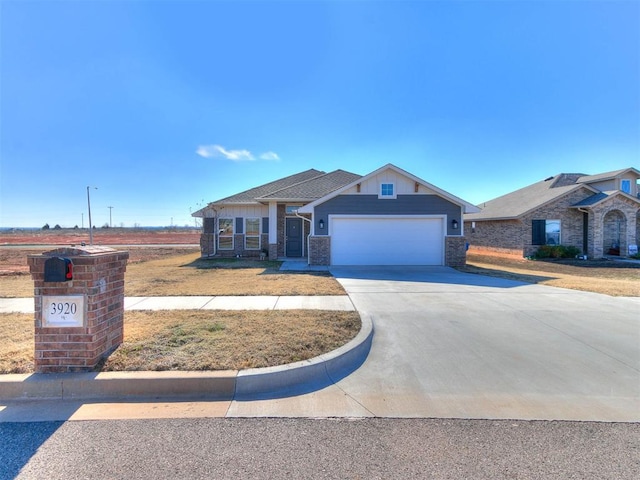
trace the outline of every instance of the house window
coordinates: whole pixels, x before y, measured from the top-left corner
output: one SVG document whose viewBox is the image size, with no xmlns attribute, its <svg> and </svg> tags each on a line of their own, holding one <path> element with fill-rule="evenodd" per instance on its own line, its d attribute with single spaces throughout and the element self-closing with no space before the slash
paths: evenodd
<svg viewBox="0 0 640 480">
<path fill-rule="evenodd" d="M 631 180 L 627 179 L 622 179 L 621 182 L 621 191 L 628 194 L 631 194 Z"/>
<path fill-rule="evenodd" d="M 234 219 L 230 218 L 219 218 L 218 221 L 218 250 L 233 250 L 234 246 Z"/>
<path fill-rule="evenodd" d="M 285 210 L 286 214 L 289 215 L 295 215 L 298 210 L 301 206 L 302 205 L 286 205 Z"/>
<path fill-rule="evenodd" d="M 381 183 L 380 186 L 380 193 L 379 198 L 396 198 L 395 192 L 394 185 L 393 183 Z"/>
<path fill-rule="evenodd" d="M 245 250 L 258 250 L 260 247 L 260 226 L 261 218 L 245 218 Z"/>
<path fill-rule="evenodd" d="M 561 245 L 561 220 L 533 220 L 532 227 L 532 245 Z"/>
</svg>

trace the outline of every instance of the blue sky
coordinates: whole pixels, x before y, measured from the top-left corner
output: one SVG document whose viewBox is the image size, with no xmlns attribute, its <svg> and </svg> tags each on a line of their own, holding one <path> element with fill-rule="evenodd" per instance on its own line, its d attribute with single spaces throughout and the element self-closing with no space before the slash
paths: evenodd
<svg viewBox="0 0 640 480">
<path fill-rule="evenodd" d="M 364 175 L 389 162 L 472 203 L 477 204 L 560 172 L 596 173 L 640 165 L 640 2 L 636 1 L 400 1 L 263 2 L 165 1 L 1 1 L 0 6 L 0 226 L 87 225 L 86 187 L 91 185 L 92 218 L 97 227 L 109 222 L 110 205 L 114 226 L 194 225 L 190 214 L 208 202 L 308 168 L 330 171 L 339 168 Z"/>
</svg>

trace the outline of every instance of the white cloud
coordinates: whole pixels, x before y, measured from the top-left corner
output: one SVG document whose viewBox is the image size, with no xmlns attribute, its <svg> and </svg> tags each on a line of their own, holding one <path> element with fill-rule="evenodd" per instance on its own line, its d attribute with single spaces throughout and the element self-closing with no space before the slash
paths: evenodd
<svg viewBox="0 0 640 480">
<path fill-rule="evenodd" d="M 259 158 L 263 160 L 278 161 L 280 160 L 280 158 L 275 152 L 269 151 L 268 152 L 262 153 Z"/>
<path fill-rule="evenodd" d="M 254 161 L 255 157 L 247 150 L 228 150 L 219 145 L 200 145 L 196 151 L 197 154 L 205 158 L 225 158 L 234 161 Z"/>
<path fill-rule="evenodd" d="M 255 161 L 256 157 L 249 151 L 244 149 L 240 150 L 228 150 L 220 145 L 199 145 L 196 151 L 197 154 L 205 158 L 222 158 L 236 162 L 247 161 Z M 268 161 L 279 161 L 280 157 L 274 152 L 268 151 L 259 155 L 258 159 Z"/>
</svg>

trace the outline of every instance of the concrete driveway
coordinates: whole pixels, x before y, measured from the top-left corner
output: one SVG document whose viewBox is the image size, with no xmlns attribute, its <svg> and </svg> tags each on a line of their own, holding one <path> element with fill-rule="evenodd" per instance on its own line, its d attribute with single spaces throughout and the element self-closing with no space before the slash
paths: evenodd
<svg viewBox="0 0 640 480">
<path fill-rule="evenodd" d="M 317 392 L 283 399 L 232 403 L 227 416 L 355 416 L 622 421 L 640 421 L 640 298 L 616 298 L 603 295 L 522 283 L 463 273 L 444 267 L 342 267 L 330 269 L 347 291 L 358 311 L 372 318 L 375 332 L 372 348 L 367 360 L 357 371 L 333 385 Z"/>
</svg>

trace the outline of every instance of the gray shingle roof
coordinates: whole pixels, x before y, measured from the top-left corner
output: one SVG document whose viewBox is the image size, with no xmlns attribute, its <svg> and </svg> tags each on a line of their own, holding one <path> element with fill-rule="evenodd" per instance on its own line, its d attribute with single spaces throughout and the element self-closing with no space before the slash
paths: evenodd
<svg viewBox="0 0 640 480">
<path fill-rule="evenodd" d="M 306 200 L 311 201 L 322 197 L 360 178 L 362 176 L 341 170 L 335 170 L 335 171 L 319 176 L 259 197 L 262 200 Z"/>
<path fill-rule="evenodd" d="M 595 193 L 598 191 L 591 184 L 618 177 L 630 171 L 640 178 L 640 171 L 634 168 L 627 168 L 619 170 L 593 175 L 589 175 L 578 173 L 562 173 L 531 185 L 478 205 L 481 209 L 480 213 L 466 214 L 464 220 L 482 220 L 515 219 L 534 209 L 546 204 L 578 188 L 584 187 L 594 191 L 594 195 L 584 199 L 573 207 L 586 207 L 596 204 L 611 195 L 620 192 L 605 192 Z"/>
<path fill-rule="evenodd" d="M 255 187 L 250 189 L 210 203 L 217 204 L 252 204 L 259 203 L 256 199 L 299 183 L 304 182 L 317 177 L 325 175 L 325 172 L 312 169 L 311 169 Z"/>
<path fill-rule="evenodd" d="M 211 204 L 256 204 L 270 200 L 295 201 L 310 201 L 320 198 L 357 179 L 362 176 L 341 170 L 337 170 L 329 173 L 311 169 L 241 192 L 216 201 Z"/>
<path fill-rule="evenodd" d="M 581 177 L 577 180 L 577 183 L 591 183 L 609 179 L 614 178 L 630 170 L 636 170 L 634 169 L 628 168 L 624 169 L 593 175 L 585 175 Z"/>
<path fill-rule="evenodd" d="M 592 206 L 607 198 L 612 194 L 617 192 L 599 192 L 573 205 L 573 207 L 587 207 Z"/>
<path fill-rule="evenodd" d="M 497 198 L 478 205 L 481 209 L 480 213 L 466 214 L 464 220 L 512 219 L 520 217 L 531 210 L 547 203 L 583 186 L 575 183 L 578 178 L 585 174 L 561 174 L 520 189 Z"/>
</svg>

